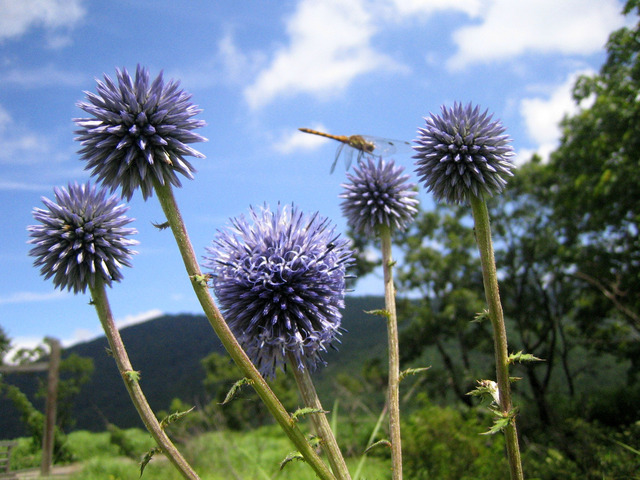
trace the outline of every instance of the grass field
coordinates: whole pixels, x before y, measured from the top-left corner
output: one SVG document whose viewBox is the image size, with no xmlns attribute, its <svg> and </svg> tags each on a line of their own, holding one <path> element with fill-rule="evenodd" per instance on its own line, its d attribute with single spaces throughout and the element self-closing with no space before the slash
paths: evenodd
<svg viewBox="0 0 640 480">
<path fill-rule="evenodd" d="M 273 479 L 284 480 L 312 480 L 317 478 L 311 468 L 302 462 L 296 461 L 289 462 L 281 471 L 280 463 L 293 449 L 292 444 L 282 435 L 278 426 L 267 426 L 248 432 L 211 432 L 195 437 L 179 447 L 182 452 L 203 480 Z M 111 443 L 109 432 L 95 433 L 80 431 L 68 434 L 69 446 L 79 470 L 66 478 L 70 480 L 136 480 L 140 478 L 139 460 L 123 455 L 118 446 Z M 160 455 L 153 458 L 144 471 L 142 480 L 178 480 L 182 478 L 166 458 Z M 366 460 L 360 479 L 374 480 L 390 478 L 388 460 L 373 457 Z M 149 435 L 142 430 L 130 429 L 125 431 L 127 443 L 141 459 L 154 444 Z M 16 451 L 14 464 L 17 468 L 38 467 L 39 455 L 27 454 L 29 439 L 21 439 L 20 446 Z M 349 459 L 348 463 L 351 471 L 355 473 L 359 459 Z"/>
</svg>

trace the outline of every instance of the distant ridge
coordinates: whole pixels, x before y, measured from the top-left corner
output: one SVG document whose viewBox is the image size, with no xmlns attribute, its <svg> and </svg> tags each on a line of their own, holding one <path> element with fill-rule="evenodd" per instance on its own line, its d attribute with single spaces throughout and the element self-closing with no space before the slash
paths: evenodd
<svg viewBox="0 0 640 480">
<path fill-rule="evenodd" d="M 177 397 L 187 402 L 192 402 L 203 395 L 202 383 L 204 372 L 200 364 L 201 359 L 213 352 L 223 353 L 224 349 L 204 315 L 181 314 L 163 316 L 123 328 L 121 334 L 134 369 L 141 372 L 141 385 L 154 411 L 167 409 L 172 399 Z M 83 389 L 76 401 L 73 415 L 77 422 L 75 428 L 102 432 L 105 427 L 105 419 L 123 428 L 142 425 L 129 399 L 113 359 L 105 353 L 108 346 L 105 336 L 76 345 L 64 350 L 63 357 L 73 353 L 94 359 L 95 370 L 91 380 Z M 338 351 L 330 350 L 326 357 L 328 366 L 318 372 L 319 381 L 326 383 L 327 378 L 339 371 L 360 373 L 362 362 L 369 358 L 386 355 L 386 326 L 382 318 L 364 314 L 365 311 L 382 308 L 384 301 L 382 297 L 347 297 L 342 326 L 347 330 L 340 338 L 341 343 L 337 344 Z M 13 438 L 26 434 L 12 403 L 0 397 L 0 439 Z M 7 375 L 4 380 L 10 384 L 18 385 L 38 408 L 43 409 L 42 401 L 34 400 L 33 395 L 37 385 L 34 375 Z"/>
</svg>

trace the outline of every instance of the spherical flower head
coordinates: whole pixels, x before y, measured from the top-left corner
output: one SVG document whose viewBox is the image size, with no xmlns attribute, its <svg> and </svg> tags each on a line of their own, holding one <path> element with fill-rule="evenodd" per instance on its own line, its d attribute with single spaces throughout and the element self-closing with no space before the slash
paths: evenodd
<svg viewBox="0 0 640 480">
<path fill-rule="evenodd" d="M 294 357 L 297 368 L 302 369 L 307 365 L 311 368 L 324 363 L 321 355 L 340 333 L 341 311 L 344 307 L 345 271 L 352 261 L 352 255 L 346 239 L 341 239 L 329 221 L 316 213 L 308 218 L 293 205 L 288 208 L 279 206 L 274 212 L 266 206 L 259 210 L 250 209 L 250 221 L 243 215 L 231 220 L 231 226 L 218 232 L 211 247 L 207 248 L 204 265 L 211 272 L 213 288 L 230 328 L 250 358 L 264 376 L 274 376 L 277 368 L 285 363 L 288 353 Z"/>
<path fill-rule="evenodd" d="M 360 162 L 354 170 L 354 174 L 347 173 L 347 177 L 350 183 L 342 184 L 344 191 L 339 197 L 343 199 L 341 206 L 343 213 L 346 217 L 350 226 L 357 232 L 363 232 L 368 235 L 374 235 L 379 226 L 383 225 L 393 229 L 404 230 L 417 213 L 417 193 L 415 184 L 408 183 L 409 175 L 403 175 L 404 168 L 395 165 L 393 161 L 385 162 L 380 158 L 377 164 L 370 158 L 365 162 Z"/>
<path fill-rule="evenodd" d="M 117 83 L 105 74 L 103 83 L 97 79 L 97 94 L 85 92 L 88 102 L 79 102 L 77 106 L 93 117 L 73 119 L 80 128 L 76 132 L 82 147 L 79 151 L 83 160 L 87 162 L 85 169 L 92 170 L 92 175 L 113 191 L 120 187 L 123 196 L 130 200 L 135 190 L 139 187 L 145 200 L 152 195 L 154 180 L 163 185 L 168 182 L 177 187 L 181 187 L 178 172 L 191 180 L 196 169 L 183 157 L 190 156 L 204 159 L 204 155 L 186 144 L 207 140 L 191 130 L 205 126 L 204 121 L 192 118 L 202 111 L 190 102 L 191 96 L 179 88 L 179 82 L 163 83 L 162 72 L 150 83 L 149 72 L 138 65 L 134 80 L 125 69 L 117 71 Z"/>
<path fill-rule="evenodd" d="M 86 291 L 87 286 L 94 286 L 98 278 L 110 286 L 112 281 L 119 281 L 123 278 L 120 269 L 122 265 L 130 266 L 130 255 L 137 253 L 128 247 L 139 243 L 127 237 L 138 232 L 133 228 L 125 227 L 134 220 L 123 215 L 129 208 L 119 203 L 116 196 L 106 197 L 107 191 L 88 184 L 77 185 L 77 183 L 66 188 L 54 188 L 55 202 L 43 197 L 42 200 L 47 209 L 34 208 L 33 217 L 40 223 L 28 227 L 30 239 L 28 243 L 36 245 L 30 250 L 29 255 L 35 257 L 34 266 L 41 266 L 40 272 L 46 279 L 53 277 L 54 285 L 62 290 L 66 289 L 75 293 Z"/>
<path fill-rule="evenodd" d="M 513 154 L 509 136 L 504 134 L 505 129 L 499 121 L 493 121 L 487 110 L 483 114 L 477 105 L 474 109 L 470 102 L 466 107 L 456 102 L 451 110 L 443 106 L 441 116 L 432 114 L 426 120 L 426 126 L 418 130 L 419 135 L 415 142 L 416 171 L 427 190 L 432 192 L 437 201 L 443 200 L 452 204 L 462 204 L 467 202 L 470 194 L 479 198 L 484 195 L 491 196 L 502 191 L 506 183 L 505 177 L 513 175 L 512 171 L 515 167 L 509 159 Z"/>
</svg>

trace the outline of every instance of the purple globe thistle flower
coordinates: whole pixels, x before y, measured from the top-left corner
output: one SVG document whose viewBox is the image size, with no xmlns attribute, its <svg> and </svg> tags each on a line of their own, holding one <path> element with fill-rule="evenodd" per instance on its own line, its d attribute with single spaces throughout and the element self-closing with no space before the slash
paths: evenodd
<svg viewBox="0 0 640 480">
<path fill-rule="evenodd" d="M 404 167 L 396 166 L 393 161 L 385 162 L 380 158 L 377 164 L 370 158 L 365 162 L 360 162 L 354 170 L 354 174 L 346 173 L 350 183 L 342 184 L 345 192 L 338 196 L 343 199 L 341 206 L 343 213 L 354 230 L 363 232 L 368 235 L 374 235 L 378 226 L 383 225 L 403 231 L 417 213 L 416 184 L 408 183 L 409 175 L 403 175 Z"/>
<path fill-rule="evenodd" d="M 101 278 L 110 287 L 112 281 L 120 281 L 123 277 L 120 271 L 121 265 L 131 266 L 129 257 L 138 252 L 128 249 L 139 242 L 125 237 L 138 232 L 133 228 L 124 227 L 134 220 L 123 215 L 129 208 L 119 203 L 116 196 L 105 198 L 107 193 L 106 189 L 98 189 L 88 183 L 80 185 L 76 184 L 54 189 L 55 202 L 42 196 L 42 201 L 49 210 L 34 208 L 33 216 L 41 224 L 28 226 L 30 239 L 28 243 L 36 245 L 30 250 L 29 255 L 35 257 L 34 266 L 41 266 L 40 273 L 47 279 L 52 277 L 55 287 L 74 291 L 74 293 L 85 292 L 88 285 L 94 286 L 97 278 Z"/>
<path fill-rule="evenodd" d="M 166 182 L 181 187 L 177 172 L 192 180 L 195 169 L 184 157 L 191 156 L 204 159 L 204 155 L 187 145 L 207 139 L 191 131 L 205 125 L 204 121 L 191 118 L 202 111 L 190 102 L 191 96 L 179 88 L 179 82 L 164 83 L 161 72 L 151 84 L 148 71 L 138 65 L 134 80 L 125 69 L 117 71 L 117 84 L 105 73 L 103 82 L 97 80 L 97 94 L 85 92 L 88 102 L 78 102 L 78 107 L 94 117 L 73 119 L 80 128 L 76 133 L 83 148 L 78 152 L 87 163 L 85 169 L 92 169 L 92 175 L 113 191 L 121 186 L 123 198 L 130 200 L 137 187 L 141 188 L 144 199 L 152 195 L 154 179 L 164 186 Z"/>
<path fill-rule="evenodd" d="M 316 213 L 308 218 L 293 205 L 289 208 L 278 205 L 277 211 L 272 211 L 266 206 L 259 210 L 250 209 L 250 222 L 243 215 L 231 220 L 231 227 L 217 233 L 212 246 L 207 248 L 204 265 L 212 275 L 213 288 L 230 328 L 250 358 L 263 375 L 273 376 L 277 368 L 285 363 L 287 354 L 293 355 L 299 369 L 324 364 L 321 355 L 340 333 L 341 311 L 344 307 L 345 271 L 352 261 L 352 255 L 346 239 L 341 239 L 329 221 Z"/>
<path fill-rule="evenodd" d="M 470 194 L 479 197 L 485 194 L 489 196 L 501 192 L 506 184 L 505 176 L 513 176 L 512 169 L 516 168 L 509 158 L 513 155 L 513 148 L 509 145 L 510 137 L 504 134 L 505 129 L 499 121 L 492 121 L 492 115 L 488 115 L 488 110 L 481 114 L 478 106 L 472 108 L 471 102 L 465 107 L 456 102 L 451 110 L 443 106 L 441 116 L 432 114 L 426 121 L 426 127 L 418 130 L 419 135 L 415 142 L 416 171 L 427 190 L 432 192 L 436 200 L 460 204 L 465 203 Z"/>
</svg>

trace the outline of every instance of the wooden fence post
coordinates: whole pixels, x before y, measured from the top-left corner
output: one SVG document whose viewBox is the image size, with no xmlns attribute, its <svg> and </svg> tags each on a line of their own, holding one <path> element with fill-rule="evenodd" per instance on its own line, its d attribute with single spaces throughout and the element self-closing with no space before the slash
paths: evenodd
<svg viewBox="0 0 640 480">
<path fill-rule="evenodd" d="M 43 440 L 43 447 L 41 469 L 41 476 L 45 477 L 50 475 L 53 458 L 54 439 L 57 407 L 57 394 L 59 378 L 59 371 L 61 352 L 60 342 L 56 339 L 47 337 L 45 341 L 51 346 L 48 372 L 45 422 Z"/>
</svg>

